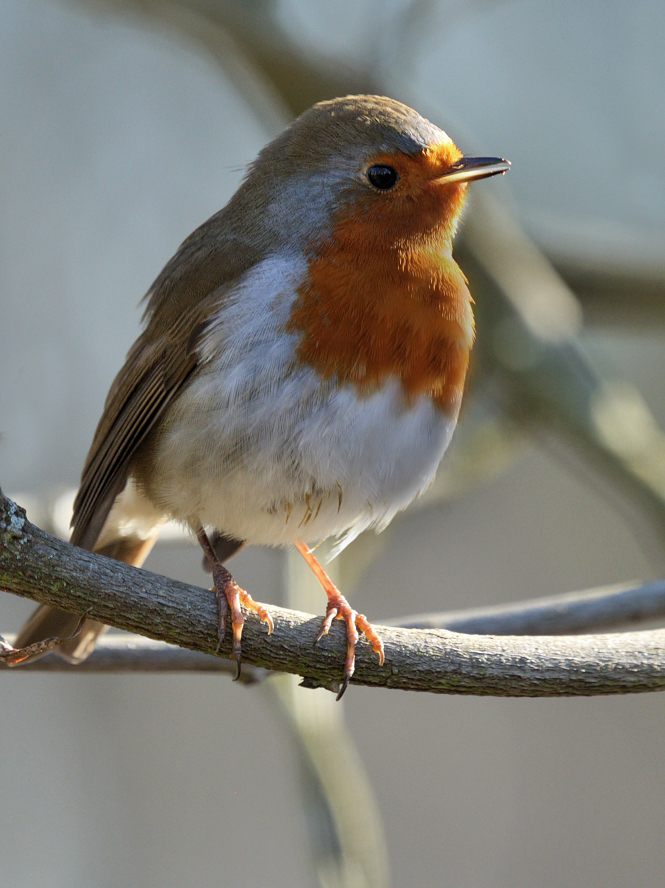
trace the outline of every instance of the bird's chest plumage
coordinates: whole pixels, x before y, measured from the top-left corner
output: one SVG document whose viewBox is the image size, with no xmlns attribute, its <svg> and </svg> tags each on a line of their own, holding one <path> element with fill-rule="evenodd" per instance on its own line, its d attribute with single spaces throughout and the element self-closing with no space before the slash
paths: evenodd
<svg viewBox="0 0 665 888">
<path fill-rule="evenodd" d="M 293 257 L 273 257 L 257 265 L 233 292 L 225 296 L 200 345 L 201 362 L 193 378 L 175 402 L 152 447 L 152 480 L 146 481 L 151 499 L 176 519 L 213 526 L 234 537 L 261 544 L 284 544 L 299 539 L 311 541 L 338 534 L 350 539 L 366 527 L 384 525 L 428 485 L 454 430 L 469 344 L 442 342 L 443 327 L 460 339 L 455 320 L 434 326 L 434 337 L 447 351 L 438 374 L 431 369 L 437 364 L 436 347 L 426 341 L 424 313 L 398 311 L 402 335 L 392 329 L 370 331 L 350 293 L 344 293 L 340 305 L 316 303 L 312 287 L 317 284 L 311 261 Z M 420 374 L 414 371 L 418 347 L 429 367 Z M 450 352 L 458 346 L 464 364 L 461 372 Z"/>
</svg>

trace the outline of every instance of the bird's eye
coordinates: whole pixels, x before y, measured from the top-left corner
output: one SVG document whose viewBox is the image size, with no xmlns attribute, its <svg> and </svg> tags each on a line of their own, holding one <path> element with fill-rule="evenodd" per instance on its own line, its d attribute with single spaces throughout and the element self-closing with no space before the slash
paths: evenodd
<svg viewBox="0 0 665 888">
<path fill-rule="evenodd" d="M 388 190 L 394 187 L 399 178 L 397 172 L 390 166 L 377 164 L 370 167 L 367 171 L 367 178 L 371 185 L 380 190 Z"/>
</svg>

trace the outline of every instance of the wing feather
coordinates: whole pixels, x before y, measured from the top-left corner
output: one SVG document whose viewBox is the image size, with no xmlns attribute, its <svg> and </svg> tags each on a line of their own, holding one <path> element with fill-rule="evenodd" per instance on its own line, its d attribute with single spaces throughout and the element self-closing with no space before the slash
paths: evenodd
<svg viewBox="0 0 665 888">
<path fill-rule="evenodd" d="M 245 272 L 260 258 L 256 250 L 239 241 L 219 236 L 220 218 L 218 214 L 188 238 L 154 283 L 147 295 L 146 328 L 127 354 L 125 363 L 111 386 L 83 471 L 80 487 L 75 498 L 71 542 L 88 549 L 93 548 L 115 499 L 125 486 L 137 450 L 198 364 L 196 342 L 211 315 Z"/>
</svg>

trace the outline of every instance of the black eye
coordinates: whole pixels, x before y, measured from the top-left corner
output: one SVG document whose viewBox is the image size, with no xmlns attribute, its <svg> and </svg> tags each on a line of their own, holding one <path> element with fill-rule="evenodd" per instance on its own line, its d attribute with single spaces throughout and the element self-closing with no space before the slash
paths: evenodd
<svg viewBox="0 0 665 888">
<path fill-rule="evenodd" d="M 367 178 L 374 187 L 380 190 L 389 190 L 395 185 L 399 178 L 397 172 L 390 166 L 376 164 L 370 167 L 367 171 Z"/>
</svg>

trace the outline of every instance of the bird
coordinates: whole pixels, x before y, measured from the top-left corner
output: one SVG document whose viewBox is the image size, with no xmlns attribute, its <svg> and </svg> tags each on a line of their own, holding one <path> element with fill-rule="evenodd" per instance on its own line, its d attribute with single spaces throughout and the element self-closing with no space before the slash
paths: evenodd
<svg viewBox="0 0 665 888">
<path fill-rule="evenodd" d="M 232 656 L 240 670 L 244 610 L 255 612 L 272 632 L 270 612 L 237 584 L 223 562 L 245 545 L 295 546 L 320 581 L 328 601 L 317 641 L 340 619 L 345 624 L 347 645 L 338 698 L 345 692 L 354 672 L 356 648 L 362 633 L 382 664 L 385 655 L 380 635 L 331 582 L 311 548 L 324 539 L 334 538 L 333 557 L 367 528 L 381 530 L 431 483 L 456 426 L 475 332 L 471 298 L 466 279 L 451 253 L 469 182 L 505 173 L 511 165 L 504 158 L 464 156 L 445 132 L 402 103 L 383 96 L 359 95 L 318 102 L 260 151 L 231 200 L 185 240 L 146 293 L 143 328 L 110 389 L 84 467 L 73 510 L 71 543 L 137 567 L 143 563 L 167 519 L 179 522 L 197 537 L 212 575 L 218 607 L 220 645 L 231 622 Z M 58 652 L 75 664 L 88 656 L 104 624 L 40 605 L 14 642 L 20 648 L 52 635 L 62 639 Z"/>
</svg>

